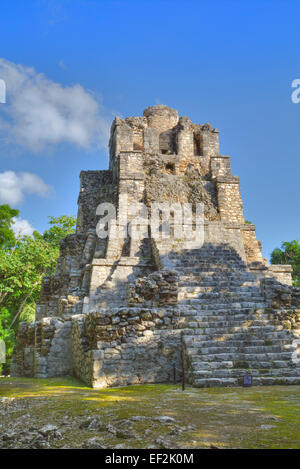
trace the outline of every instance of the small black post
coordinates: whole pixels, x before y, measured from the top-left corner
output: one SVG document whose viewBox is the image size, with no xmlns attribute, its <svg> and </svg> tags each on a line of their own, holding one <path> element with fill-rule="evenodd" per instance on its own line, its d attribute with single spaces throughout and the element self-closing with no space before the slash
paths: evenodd
<svg viewBox="0 0 300 469">
<path fill-rule="evenodd" d="M 181 334 L 181 351 L 182 369 L 182 391 L 186 390 L 185 389 L 185 370 L 184 357 L 183 340 L 183 331 Z"/>
</svg>

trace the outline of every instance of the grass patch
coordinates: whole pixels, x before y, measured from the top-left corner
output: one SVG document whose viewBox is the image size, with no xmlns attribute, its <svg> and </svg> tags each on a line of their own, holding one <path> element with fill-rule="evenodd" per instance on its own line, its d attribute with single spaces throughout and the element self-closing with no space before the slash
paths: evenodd
<svg viewBox="0 0 300 469">
<path fill-rule="evenodd" d="M 87 439 L 96 436 L 100 438 L 104 446 L 113 448 L 120 444 L 126 448 L 168 447 L 175 448 L 207 448 L 213 445 L 224 448 L 300 448 L 300 386 L 274 386 L 243 388 L 213 388 L 205 389 L 187 388 L 183 393 L 179 385 L 140 385 L 100 390 L 91 389 L 74 379 L 36 379 L 2 378 L 0 382 L 0 396 L 14 398 L 6 413 L 2 414 L 4 426 L 16 428 L 20 431 L 27 427 L 34 426 L 39 428 L 48 423 L 55 425 L 62 429 L 63 439 L 53 442 L 53 447 L 82 447 Z M 83 420 L 95 416 L 105 425 L 112 424 L 134 434 L 135 438 L 123 438 L 104 431 L 100 432 L 79 428 Z M 175 422 L 163 422 L 158 419 L 162 416 L 171 417 Z M 6 404 L 0 402 L 0 411 Z"/>
</svg>

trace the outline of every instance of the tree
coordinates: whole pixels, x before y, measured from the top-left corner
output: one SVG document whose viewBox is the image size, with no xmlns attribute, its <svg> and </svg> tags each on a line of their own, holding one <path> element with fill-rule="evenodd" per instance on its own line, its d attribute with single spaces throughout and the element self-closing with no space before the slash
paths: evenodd
<svg viewBox="0 0 300 469">
<path fill-rule="evenodd" d="M 12 326 L 28 301 L 37 301 L 43 276 L 53 273 L 59 253 L 58 247 L 47 242 L 36 231 L 33 238 L 26 236 L 19 242 L 15 250 L 2 251 L 0 254 L 0 306 L 5 305 L 11 311 L 16 313 L 11 325 Z"/>
<path fill-rule="evenodd" d="M 281 248 L 275 248 L 271 254 L 271 264 L 289 264 L 292 266 L 293 270 L 292 276 L 293 280 L 293 284 L 296 286 L 300 286 L 300 245 L 297 239 L 289 242 L 283 242 Z"/>
<path fill-rule="evenodd" d="M 19 211 L 11 208 L 9 205 L 0 205 L 0 249 L 10 248 L 14 245 L 16 241 L 14 233 L 12 229 L 13 222 L 13 218 L 19 215 Z"/>
<path fill-rule="evenodd" d="M 10 317 L 10 313 L 8 309 L 4 308 L 0 308 L 0 340 L 3 340 L 5 343 L 6 358 L 10 358 L 12 354 L 15 341 L 15 330 L 8 328 L 11 321 Z M 9 360 L 4 364 L 0 364 L 0 372 L 8 371 L 10 364 L 9 366 Z"/>
<path fill-rule="evenodd" d="M 66 215 L 58 217 L 48 217 L 49 219 L 50 228 L 44 232 L 43 237 L 44 240 L 53 245 L 59 247 L 60 241 L 68 235 L 74 233 L 74 229 L 76 224 L 76 217 L 72 216 L 64 216 Z"/>
<path fill-rule="evenodd" d="M 75 217 L 62 216 L 57 218 L 49 217 L 51 227 L 45 231 L 43 235 L 35 231 L 32 237 L 26 236 L 14 241 L 13 248 L 0 250 L 0 338 L 6 342 L 8 353 L 11 353 L 17 327 L 20 317 L 23 319 L 31 320 L 35 309 L 35 305 L 38 300 L 41 286 L 42 278 L 46 275 L 51 275 L 55 270 L 57 259 L 59 255 L 59 245 L 62 238 L 69 234 L 73 233 L 76 222 Z"/>
</svg>

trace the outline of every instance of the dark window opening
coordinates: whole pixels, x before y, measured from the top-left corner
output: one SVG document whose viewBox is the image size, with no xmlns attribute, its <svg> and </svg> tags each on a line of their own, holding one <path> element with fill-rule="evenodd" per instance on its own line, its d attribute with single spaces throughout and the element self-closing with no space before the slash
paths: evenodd
<svg viewBox="0 0 300 469">
<path fill-rule="evenodd" d="M 159 137 L 159 149 L 161 154 L 176 154 L 176 136 L 175 132 L 171 129 L 169 130 L 161 133 Z"/>
<path fill-rule="evenodd" d="M 165 167 L 166 171 L 171 174 L 175 174 L 175 167 L 174 163 L 167 163 Z"/>
<path fill-rule="evenodd" d="M 201 135 L 194 134 L 194 155 L 198 156 L 202 156 L 203 154 L 202 142 Z"/>
</svg>

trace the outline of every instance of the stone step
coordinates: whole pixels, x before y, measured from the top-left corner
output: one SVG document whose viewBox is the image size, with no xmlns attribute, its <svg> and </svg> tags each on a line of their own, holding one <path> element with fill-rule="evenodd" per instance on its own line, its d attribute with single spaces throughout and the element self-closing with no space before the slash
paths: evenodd
<svg viewBox="0 0 300 469">
<path fill-rule="evenodd" d="M 209 262 L 202 262 L 190 260 L 184 261 L 173 261 L 172 264 L 175 270 L 180 269 L 180 270 L 188 268 L 190 269 L 193 268 L 193 269 L 210 270 L 216 272 L 216 273 L 221 272 L 232 271 L 233 269 L 242 272 L 249 272 L 245 266 L 246 265 L 239 264 L 235 262 L 230 263 L 230 262 L 219 263 Z"/>
<path fill-rule="evenodd" d="M 254 283 L 252 287 L 247 286 L 248 282 L 234 282 L 214 281 L 207 279 L 208 280 L 196 279 L 196 278 L 189 281 L 186 280 L 184 281 L 179 280 L 178 285 L 179 288 L 186 287 L 200 287 L 205 291 L 218 291 L 226 289 L 230 291 L 234 291 L 240 289 L 247 291 L 247 287 L 251 292 L 251 288 L 258 289 L 257 285 Z"/>
<path fill-rule="evenodd" d="M 207 370 L 200 370 L 196 371 L 192 374 L 188 374 L 191 378 L 192 376 L 196 379 L 201 378 L 208 378 L 212 377 L 223 378 L 234 378 L 241 377 L 247 374 L 250 374 L 254 377 L 271 376 L 275 377 L 282 376 L 290 377 L 288 376 L 300 376 L 300 368 L 293 366 L 287 366 L 286 361 L 284 364 L 285 366 L 281 368 L 279 367 L 274 369 L 271 366 L 267 368 L 242 368 L 214 369 L 213 371 Z"/>
<path fill-rule="evenodd" d="M 253 385 L 282 383 L 287 384 L 300 384 L 300 359 L 298 355 L 300 340 L 295 339 L 294 332 L 288 330 L 271 314 L 265 312 L 266 304 L 258 282 L 241 259 L 230 250 L 224 252 L 223 248 L 207 248 L 189 252 L 173 253 L 169 256 L 174 268 L 179 273 L 178 290 L 179 307 L 182 308 L 175 327 L 181 327 L 184 332 L 186 351 L 190 368 L 187 372 L 188 380 L 197 386 L 233 386 L 241 384 L 243 376 L 250 370 L 253 374 Z"/>
<path fill-rule="evenodd" d="M 234 320 L 245 321 L 255 321 L 259 320 L 264 321 L 270 321 L 274 320 L 267 314 L 257 314 L 251 311 L 244 313 L 238 313 L 240 312 L 235 310 L 231 311 L 226 311 L 222 313 L 218 314 L 213 314 L 207 315 L 205 311 L 198 311 L 187 309 L 184 313 L 179 316 L 185 319 L 207 322 L 214 323 L 220 321 L 230 321 Z"/>
<path fill-rule="evenodd" d="M 245 362 L 244 366 L 242 361 L 240 362 L 227 362 L 229 363 L 221 362 L 204 362 L 203 366 L 194 369 L 194 371 L 188 373 L 190 379 L 206 376 L 217 377 L 224 376 L 222 377 L 235 376 L 239 375 L 235 372 L 242 370 L 245 375 L 251 369 L 254 375 L 254 369 L 260 374 L 267 375 L 271 373 L 275 376 L 279 376 L 284 373 L 287 375 L 299 375 L 299 366 L 293 366 L 292 362 L 287 360 L 286 361 L 280 360 L 274 362 L 266 361 L 262 361 L 256 362 L 252 361 Z M 283 372 L 283 370 L 291 370 L 291 373 Z"/>
<path fill-rule="evenodd" d="M 179 305 L 188 305 L 192 307 L 198 307 L 203 310 L 211 310 L 213 307 L 216 311 L 217 309 L 232 310 L 239 310 L 255 308 L 260 309 L 266 307 L 265 303 L 261 302 L 250 302 L 224 303 L 220 303 L 206 302 L 205 300 L 197 299 L 189 299 L 185 300 L 179 301 Z"/>
<path fill-rule="evenodd" d="M 202 354 L 198 352 L 191 353 L 187 349 L 187 353 L 192 363 L 197 363 L 200 367 L 204 363 L 208 362 L 233 361 L 241 361 L 246 362 L 255 360 L 259 361 L 259 360 L 263 361 L 270 360 L 274 361 L 289 360 L 298 360 L 297 350 L 293 349 L 288 351 L 271 352 L 267 351 L 261 352 L 251 350 L 250 352 L 226 353 L 222 353 L 222 350 L 218 350 L 218 353 L 212 354 Z M 253 368 L 257 368 L 256 366 Z"/>
<path fill-rule="evenodd" d="M 300 346 L 296 342 L 292 342 L 285 344 L 263 345 L 244 345 L 244 341 L 240 341 L 240 344 L 236 345 L 232 345 L 231 343 L 224 342 L 226 343 L 222 346 L 217 346 L 211 345 L 207 346 L 203 346 L 201 341 L 198 345 L 196 341 L 189 349 L 189 355 L 196 355 L 220 353 L 227 353 L 225 349 L 229 349 L 229 353 L 241 352 L 242 353 L 271 353 L 276 352 L 292 351 L 296 350 Z"/>
<path fill-rule="evenodd" d="M 200 317 L 205 315 L 209 316 L 214 315 L 218 316 L 223 315 L 231 315 L 231 314 L 244 316 L 249 315 L 253 315 L 260 316 L 266 307 L 266 303 L 262 302 L 254 302 L 255 306 L 251 305 L 250 307 L 241 306 L 241 302 L 223 303 L 209 303 L 211 304 L 203 303 L 198 309 L 198 311 L 194 309 L 193 304 L 189 303 L 184 303 L 180 302 L 178 307 L 181 315 L 183 311 L 188 315 L 189 313 L 194 316 L 198 314 Z M 258 307 L 259 303 L 263 307 Z M 267 314 L 272 314 L 268 312 Z M 246 303 L 249 304 L 249 302 Z"/>
<path fill-rule="evenodd" d="M 170 263 L 177 269 L 193 268 L 204 269 L 209 269 L 216 271 L 229 271 L 233 269 L 240 270 L 238 271 L 245 272 L 252 274 L 248 269 L 248 267 L 243 264 L 241 264 L 232 260 L 226 260 L 228 261 L 222 259 L 214 260 L 213 259 L 209 260 L 202 261 L 194 259 L 172 259 Z"/>
<path fill-rule="evenodd" d="M 266 319 L 255 318 L 249 319 L 251 318 L 235 319 L 235 317 L 223 320 L 213 321 L 206 321 L 201 317 L 197 316 L 192 318 L 185 318 L 187 326 L 193 328 L 197 327 L 204 328 L 220 328 L 224 329 L 229 329 L 242 327 L 246 327 L 251 332 L 252 327 L 260 326 L 264 327 L 265 326 L 272 326 L 276 327 L 281 324 L 270 324 L 270 320 Z"/>
<path fill-rule="evenodd" d="M 196 387 L 227 387 L 243 385 L 241 379 L 237 378 L 209 378 L 207 379 L 196 379 L 192 384 Z M 285 385 L 300 385 L 300 377 L 296 376 L 290 377 L 281 376 L 283 377 L 275 377 L 267 376 L 265 377 L 255 377 L 252 382 L 253 386 L 268 385 L 274 385 L 278 384 Z"/>
<path fill-rule="evenodd" d="M 202 277 L 209 276 L 222 277 L 235 278 L 233 277 L 240 278 L 244 278 L 249 280 L 255 280 L 255 278 L 251 272 L 242 269 L 236 266 L 229 266 L 222 269 L 211 265 L 207 266 L 194 265 L 190 263 L 186 265 L 178 265 L 172 264 L 172 268 L 178 272 L 179 272 L 186 276 L 191 275 L 195 275 L 200 274 L 198 275 Z"/>
<path fill-rule="evenodd" d="M 235 367 L 235 363 L 247 363 L 256 368 L 264 368 L 264 366 L 259 366 L 260 363 L 271 362 L 273 367 L 275 362 L 282 362 L 287 361 L 298 360 L 297 351 L 293 350 L 291 351 L 269 352 L 248 352 L 250 353 L 243 352 L 223 353 L 221 352 L 213 354 L 191 354 L 187 351 L 192 367 L 198 367 L 194 369 L 207 368 L 211 362 L 213 367 L 216 364 L 223 364 L 231 363 L 231 366 L 223 366 L 226 367 Z"/>
<path fill-rule="evenodd" d="M 251 274 L 245 267 L 233 263 L 231 264 L 221 264 L 217 265 L 213 263 L 201 263 L 197 262 L 187 261 L 185 263 L 181 262 L 172 262 L 173 269 L 179 271 L 184 271 L 188 272 L 195 271 L 208 272 L 212 272 L 216 275 L 231 274 L 235 273 L 239 273 L 242 275 L 247 274 Z"/>
<path fill-rule="evenodd" d="M 209 265 L 220 266 L 222 267 L 228 265 L 237 265 L 244 268 L 247 268 L 247 266 L 242 260 L 238 259 L 233 256 L 224 256 L 218 253 L 217 255 L 212 255 L 210 254 L 206 256 L 188 256 L 184 254 L 177 256 L 168 255 L 167 257 L 169 261 L 172 261 L 172 263 L 184 264 L 189 263 L 198 263 L 202 265 Z"/>
<path fill-rule="evenodd" d="M 259 347 L 263 346 L 268 348 L 274 346 L 279 347 L 289 346 L 292 344 L 297 347 L 298 341 L 300 344 L 300 339 L 292 340 L 290 337 L 285 339 L 281 339 L 277 338 L 274 344 L 270 341 L 263 339 L 250 339 L 248 340 L 244 339 L 238 340 L 234 338 L 232 340 L 224 341 L 210 340 L 196 341 L 192 342 L 192 347 L 199 348 L 209 348 L 211 347 L 215 349 L 222 349 L 228 347 L 232 348 L 249 347 Z M 189 345 L 189 350 L 191 347 Z"/>
<path fill-rule="evenodd" d="M 229 288 L 217 290 L 213 289 L 210 291 L 202 291 L 198 288 L 193 288 L 189 287 L 189 289 L 180 287 L 178 287 L 179 295 L 199 295 L 199 297 L 208 299 L 213 298 L 217 298 L 225 296 L 232 298 L 234 298 L 238 296 L 242 296 L 246 298 L 257 297 L 262 299 L 262 295 L 259 290 L 239 288 Z"/>
<path fill-rule="evenodd" d="M 217 305 L 218 307 L 224 305 L 224 308 L 228 309 L 232 309 L 239 310 L 241 306 L 232 307 L 232 304 L 237 304 L 242 305 L 242 307 L 250 309 L 251 308 L 255 309 L 255 308 L 258 303 L 262 303 L 262 299 L 252 299 L 248 298 L 244 299 L 244 301 L 240 298 L 238 298 L 232 303 L 223 298 L 219 298 L 214 300 L 210 299 L 211 300 L 200 298 L 183 298 L 178 300 L 179 307 L 181 305 L 190 305 L 194 308 L 199 305 L 199 311 L 206 309 L 211 308 Z"/>
<path fill-rule="evenodd" d="M 207 246 L 199 248 L 194 248 L 191 250 L 186 249 L 182 249 L 179 251 L 169 251 L 169 257 L 177 257 L 190 256 L 188 257 L 194 256 L 198 256 L 199 258 L 203 258 L 207 256 L 212 257 L 217 257 L 221 253 L 223 257 L 231 256 L 230 257 L 242 262 L 241 257 L 235 252 L 231 249 L 226 249 L 215 246 L 211 249 Z"/>
<path fill-rule="evenodd" d="M 221 314 L 216 314 L 216 310 L 207 315 L 208 310 L 198 310 L 188 308 L 190 309 L 181 310 L 180 316 L 178 316 L 177 320 L 186 321 L 193 321 L 206 322 L 210 323 L 210 326 L 217 322 L 228 321 L 234 320 L 244 322 L 248 321 L 252 321 L 260 319 L 264 321 L 264 320 L 268 320 L 269 323 L 279 325 L 275 320 L 264 315 L 261 315 L 250 312 L 246 309 L 241 311 L 247 311 L 242 313 L 240 310 L 219 310 Z"/>
<path fill-rule="evenodd" d="M 236 272 L 229 276 L 231 277 L 226 276 L 222 281 L 225 283 L 231 282 L 236 283 L 238 278 L 238 282 L 243 281 L 243 285 L 248 286 L 255 285 L 259 285 L 255 277 L 250 273 L 242 273 L 237 277 L 238 272 L 237 274 Z M 184 282 L 195 281 L 208 280 L 212 278 L 206 275 L 200 275 L 202 274 L 197 275 L 194 273 L 190 274 L 187 274 L 185 270 L 183 270 L 179 279 L 179 282 L 186 283 Z"/>
<path fill-rule="evenodd" d="M 218 339 L 223 341 L 238 340 L 250 340 L 253 338 L 257 339 L 259 337 L 265 340 L 269 340 L 274 341 L 279 339 L 290 340 L 296 340 L 292 332 L 284 329 L 277 331 L 271 331 L 263 332 L 257 331 L 254 333 L 249 334 L 246 330 L 241 330 L 237 333 L 232 333 L 228 334 L 223 332 L 219 334 L 212 334 L 207 332 L 207 329 L 204 334 L 203 331 L 200 327 L 199 329 L 181 329 L 184 333 L 186 343 L 194 343 L 198 342 L 214 340 Z"/>
<path fill-rule="evenodd" d="M 184 285 L 190 282 L 198 282 L 197 284 L 200 286 L 214 286 L 218 287 L 219 285 L 224 286 L 230 285 L 235 286 L 258 286 L 258 284 L 254 279 L 244 275 L 243 276 L 237 275 L 228 275 L 220 276 L 216 277 L 212 275 L 208 275 L 194 272 L 195 273 L 189 273 L 185 272 L 179 272 L 179 282 Z"/>
<path fill-rule="evenodd" d="M 237 295 L 235 294 L 231 295 L 229 294 L 225 296 L 221 294 L 216 294 L 215 296 L 207 297 L 204 295 L 184 293 L 183 294 L 179 293 L 178 296 L 178 301 L 181 302 L 189 303 L 189 300 L 192 300 L 192 303 L 205 304 L 223 303 L 230 304 L 230 302 L 238 303 L 245 302 L 257 303 L 265 301 L 262 296 L 256 296 L 253 294 L 241 294 Z M 198 301 L 195 300 L 200 300 Z"/>
<path fill-rule="evenodd" d="M 260 354 L 279 353 L 287 351 L 293 351 L 297 350 L 298 346 L 297 344 L 289 343 L 290 344 L 280 345 L 282 344 L 276 345 L 234 345 L 229 344 L 222 347 L 206 346 L 195 346 L 193 352 L 190 348 L 187 355 L 191 356 L 198 356 L 211 355 L 215 356 L 219 354 L 238 354 L 242 353 L 249 354 L 253 353 Z"/>
<path fill-rule="evenodd" d="M 272 332 L 284 331 L 285 330 L 283 325 L 272 325 L 252 326 L 250 327 L 246 325 L 244 326 L 237 326 L 229 327 L 225 329 L 222 327 L 204 327 L 200 325 L 196 324 L 196 327 L 192 328 L 189 323 L 189 327 L 194 331 L 201 330 L 202 334 L 215 336 L 219 335 L 223 337 L 228 334 L 231 335 L 243 332 L 248 334 L 248 336 L 255 334 L 264 335 L 265 333 Z"/>
<path fill-rule="evenodd" d="M 173 251 L 169 252 L 169 256 L 167 256 L 171 258 L 176 257 L 181 257 L 185 256 L 192 257 L 196 256 L 202 258 L 209 256 L 209 258 L 215 257 L 218 258 L 221 253 L 223 258 L 229 256 L 241 262 L 243 262 L 240 256 L 235 252 L 230 249 L 219 248 L 215 246 L 211 249 L 206 246 L 199 249 L 195 248 L 191 250 L 184 249 L 179 251 Z"/>
<path fill-rule="evenodd" d="M 180 292 L 190 292 L 195 293 L 193 292 L 202 293 L 219 292 L 226 290 L 230 291 L 231 292 L 251 292 L 260 293 L 261 291 L 259 287 L 255 286 L 233 286 L 225 288 L 225 289 L 221 287 L 219 289 L 217 285 L 215 286 L 217 287 L 204 287 L 201 285 L 197 283 L 196 285 L 188 285 L 184 283 L 179 282 L 178 287 Z"/>
<path fill-rule="evenodd" d="M 179 284 L 185 285 L 191 282 L 197 285 L 202 286 L 214 286 L 218 287 L 219 285 L 223 285 L 244 286 L 259 286 L 255 280 L 246 278 L 238 278 L 235 276 L 231 278 L 228 277 L 220 279 L 215 279 L 211 276 L 192 275 L 192 274 L 188 275 L 184 274 L 179 277 Z"/>
<path fill-rule="evenodd" d="M 238 386 L 239 382 L 237 378 L 202 378 L 193 380 L 193 385 L 196 387 L 225 387 Z"/>
</svg>

